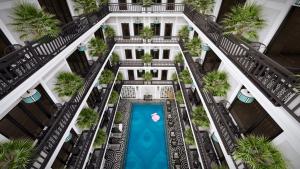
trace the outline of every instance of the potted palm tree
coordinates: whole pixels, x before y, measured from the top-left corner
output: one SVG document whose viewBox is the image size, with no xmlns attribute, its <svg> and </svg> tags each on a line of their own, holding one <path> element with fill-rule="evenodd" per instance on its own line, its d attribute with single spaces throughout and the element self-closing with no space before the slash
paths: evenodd
<svg viewBox="0 0 300 169">
<path fill-rule="evenodd" d="M 182 94 L 180 90 L 178 90 L 177 92 L 176 90 L 175 96 L 177 103 L 178 101 L 179 107 L 184 107 L 184 100 Z"/>
<path fill-rule="evenodd" d="M 186 3 L 192 6 L 193 9 L 199 12 L 204 15 L 207 14 L 211 13 L 213 10 L 215 1 L 213 0 L 196 0 L 198 1 L 190 0 L 186 0 Z"/>
<path fill-rule="evenodd" d="M 113 90 L 111 93 L 108 103 L 108 104 L 109 107 L 113 107 L 118 101 L 119 97 L 119 95 L 117 91 Z"/>
<path fill-rule="evenodd" d="M 195 143 L 193 135 L 191 128 L 187 128 L 189 129 L 186 129 L 184 133 L 184 137 L 185 143 L 189 145 L 189 146 L 194 145 L 195 145 Z"/>
<path fill-rule="evenodd" d="M 110 26 L 107 26 L 104 31 L 106 38 L 110 39 L 113 38 L 114 38 L 115 34 L 116 34 L 114 29 Z"/>
<path fill-rule="evenodd" d="M 90 108 L 83 108 L 80 113 L 77 119 L 77 123 L 78 127 L 82 129 L 82 130 L 86 129 L 90 129 L 92 126 L 96 124 L 98 120 L 99 114 L 92 109 Z"/>
<path fill-rule="evenodd" d="M 116 83 L 121 83 L 124 79 L 123 73 L 122 72 L 118 72 L 117 76 Z"/>
<path fill-rule="evenodd" d="M 26 1 L 18 1 L 15 6 L 12 10 L 12 16 L 11 14 L 12 22 L 11 24 L 17 32 L 20 33 L 20 38 L 27 41 L 40 39 L 41 38 L 47 35 L 51 37 L 57 37 L 60 32 L 59 26 L 58 25 L 60 24 L 59 20 L 55 19 L 55 15 L 53 15 L 44 11 L 36 5 L 32 3 L 30 3 Z"/>
<path fill-rule="evenodd" d="M 60 72 L 57 77 L 57 82 L 56 82 L 54 90 L 58 95 L 60 97 L 65 101 L 69 100 L 71 96 L 72 96 L 83 86 L 84 82 L 82 78 L 78 75 L 75 74 L 71 72 Z"/>
<path fill-rule="evenodd" d="M 120 60 L 120 58 L 118 54 L 114 52 L 113 51 L 111 58 L 111 64 L 114 66 L 119 64 Z"/>
<path fill-rule="evenodd" d="M 186 88 L 190 88 L 192 83 L 192 79 L 188 70 L 186 69 L 185 69 L 181 71 L 179 75 L 179 77 L 180 81 L 181 81 L 185 84 Z"/>
<path fill-rule="evenodd" d="M 201 51 L 201 40 L 198 38 L 194 37 L 194 38 L 190 40 L 190 41 L 186 43 L 186 47 L 188 50 L 188 51 L 191 55 L 193 57 L 200 57 Z M 197 58 L 193 58 L 195 59 Z"/>
<path fill-rule="evenodd" d="M 94 12 L 95 12 L 100 8 L 97 5 L 96 0 L 74 0 L 75 11 L 76 11 L 80 14 L 88 14 Z"/>
<path fill-rule="evenodd" d="M 97 57 L 102 56 L 107 52 L 108 48 L 105 42 L 101 39 L 97 38 L 94 38 L 90 40 L 89 45 L 89 54 L 93 57 Z"/>
<path fill-rule="evenodd" d="M 141 37 L 145 40 L 143 41 L 146 42 L 151 41 L 149 40 L 153 37 L 154 33 L 152 29 L 148 26 L 146 26 L 142 29 L 141 33 Z"/>
<path fill-rule="evenodd" d="M 150 53 L 145 53 L 142 58 L 143 62 L 144 62 L 144 66 L 151 66 L 152 61 L 152 57 Z"/>
<path fill-rule="evenodd" d="M 145 72 L 144 76 L 143 74 L 143 79 L 144 79 L 146 84 L 151 84 L 151 81 L 153 77 L 151 73 L 152 72 Z"/>
<path fill-rule="evenodd" d="M 93 147 L 98 148 L 102 147 L 102 146 L 106 141 L 107 137 L 106 133 L 103 129 L 99 129 L 95 138 L 93 145 Z"/>
<path fill-rule="evenodd" d="M 201 127 L 205 129 L 209 128 L 210 124 L 209 120 L 203 107 L 201 106 L 197 106 L 193 111 L 192 117 L 192 121 L 196 126 Z"/>
<path fill-rule="evenodd" d="M 246 3 L 243 5 L 238 5 L 233 7 L 230 12 L 226 14 L 226 16 L 222 22 L 224 26 L 225 30 L 225 34 L 232 34 L 243 40 L 250 41 L 257 40 L 258 36 L 257 31 L 261 29 L 266 25 L 266 21 L 262 18 L 262 10 L 261 6 L 254 3 Z"/>
<path fill-rule="evenodd" d="M 218 102 L 223 99 L 224 96 L 226 96 L 228 89 L 229 91 L 230 85 L 228 82 L 228 77 L 226 73 L 225 72 L 217 71 L 213 71 L 208 73 L 203 77 L 204 84 L 204 88 L 212 94 L 217 102 Z"/>
<path fill-rule="evenodd" d="M 246 165 L 252 169 L 264 168 L 267 169 L 275 168 L 286 169 L 287 167 L 286 163 L 282 155 L 275 147 L 272 143 L 268 141 L 265 137 L 251 135 L 246 137 L 239 140 L 238 139 L 237 147 L 234 153 L 234 156 L 239 160 L 243 161 Z"/>
<path fill-rule="evenodd" d="M 187 42 L 189 39 L 189 30 L 188 26 L 184 26 L 179 30 L 178 35 L 180 38 L 181 39 L 185 42 Z"/>
<path fill-rule="evenodd" d="M 174 60 L 175 64 L 176 64 L 181 68 L 183 66 L 184 60 L 181 52 L 178 52 L 175 56 Z"/>
<path fill-rule="evenodd" d="M 27 168 L 32 156 L 34 152 L 33 141 L 26 139 L 20 139 L 16 140 L 11 140 L 7 142 L 4 142 L 0 143 L 0 148 L 1 152 L 0 159 L 0 168 L 5 169 L 20 169 Z"/>
<path fill-rule="evenodd" d="M 114 81 L 114 76 L 115 76 L 113 72 L 112 71 L 108 69 L 104 69 L 100 77 L 99 78 L 99 84 L 103 85 L 101 86 L 104 87 L 108 87 L 106 86 Z"/>
<path fill-rule="evenodd" d="M 116 112 L 114 123 L 117 124 L 123 123 L 122 122 L 122 113 L 120 112 Z"/>
</svg>

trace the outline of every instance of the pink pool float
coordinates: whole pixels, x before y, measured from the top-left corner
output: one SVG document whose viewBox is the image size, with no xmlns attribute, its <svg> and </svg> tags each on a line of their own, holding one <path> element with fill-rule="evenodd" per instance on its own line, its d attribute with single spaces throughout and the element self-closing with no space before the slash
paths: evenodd
<svg viewBox="0 0 300 169">
<path fill-rule="evenodd" d="M 160 117 L 157 113 L 153 113 L 152 115 L 151 113 L 152 119 L 155 123 L 156 122 L 160 119 Z"/>
</svg>

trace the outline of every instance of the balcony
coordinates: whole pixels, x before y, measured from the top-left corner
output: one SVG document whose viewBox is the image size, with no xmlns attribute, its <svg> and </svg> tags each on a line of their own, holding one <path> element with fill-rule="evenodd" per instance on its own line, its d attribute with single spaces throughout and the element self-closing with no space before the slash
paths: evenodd
<svg viewBox="0 0 300 169">
<path fill-rule="evenodd" d="M 149 6 L 146 6 L 140 3 L 109 3 L 109 12 L 128 13 L 142 13 L 140 12 L 147 13 L 180 13 L 184 11 L 184 9 L 185 5 L 182 3 L 154 3 Z"/>
<path fill-rule="evenodd" d="M 58 116 L 51 126 L 48 130 L 44 132 L 44 135 L 40 141 L 39 145 L 37 145 L 36 155 L 34 159 L 31 164 L 30 168 L 33 169 L 45 168 L 49 160 L 56 149 L 61 140 L 69 126 L 74 117 L 87 94 L 96 79 L 99 72 L 102 67 L 107 59 L 108 55 L 114 44 L 112 41 L 109 46 L 108 52 L 104 56 L 106 57 L 99 57 L 96 62 L 94 62 L 88 74 L 85 79 L 84 86 L 80 90 L 76 92 L 74 96 L 67 102 L 64 105 L 60 110 L 60 112 Z"/>
<path fill-rule="evenodd" d="M 141 60 L 121 60 L 120 63 L 120 67 L 143 67 L 145 66 L 143 61 Z M 146 66 L 159 67 L 174 67 L 174 62 L 172 61 L 155 60 L 153 60 L 151 64 L 152 65 L 148 65 Z"/>
<path fill-rule="evenodd" d="M 153 80 L 149 81 L 141 80 L 123 80 L 123 85 L 171 85 L 174 83 L 170 80 Z"/>
<path fill-rule="evenodd" d="M 153 44 L 178 44 L 178 41 L 181 39 L 177 36 L 154 36 L 150 39 L 144 39 L 140 36 L 115 36 L 114 40 L 119 44 L 134 44 L 138 43 Z"/>
</svg>

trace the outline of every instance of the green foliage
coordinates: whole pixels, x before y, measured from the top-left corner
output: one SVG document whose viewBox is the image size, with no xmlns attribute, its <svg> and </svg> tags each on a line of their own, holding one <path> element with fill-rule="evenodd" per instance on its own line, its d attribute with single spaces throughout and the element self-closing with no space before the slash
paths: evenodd
<svg viewBox="0 0 300 169">
<path fill-rule="evenodd" d="M 184 63 L 183 57 L 181 52 L 178 52 L 175 57 L 174 62 L 178 64 L 179 63 L 180 64 Z"/>
<path fill-rule="evenodd" d="M 235 149 L 234 155 L 237 159 L 242 160 L 248 166 L 253 169 L 286 169 L 287 167 L 286 163 L 281 154 L 275 147 L 272 143 L 268 141 L 265 137 L 250 135 L 238 141 L 236 151 Z"/>
<path fill-rule="evenodd" d="M 175 95 L 176 101 L 180 104 L 184 104 L 184 100 L 181 92 L 180 90 L 176 92 Z"/>
<path fill-rule="evenodd" d="M 175 83 L 176 82 L 178 81 L 178 77 L 176 72 L 175 71 L 172 75 L 172 79 Z"/>
<path fill-rule="evenodd" d="M 108 103 L 111 104 L 116 104 L 118 102 L 119 96 L 118 92 L 114 90 L 111 92 L 111 93 Z"/>
<path fill-rule="evenodd" d="M 20 33 L 20 38 L 27 41 L 32 40 L 36 40 L 42 37 L 47 35 L 53 37 L 57 37 L 60 32 L 60 30 L 58 26 L 60 22 L 58 21 L 60 20 L 55 19 L 55 15 L 45 12 L 34 4 L 24 1 L 20 1 L 16 3 L 15 7 L 13 7 L 12 12 L 12 16 L 11 14 L 12 21 L 11 25 L 13 26 L 16 31 Z"/>
<path fill-rule="evenodd" d="M 122 72 L 118 72 L 116 81 L 120 82 L 125 79 L 124 78 L 124 77 Z"/>
<path fill-rule="evenodd" d="M 233 34 L 237 36 L 242 39 L 250 41 L 259 39 L 258 38 L 257 31 L 261 29 L 266 25 L 266 21 L 262 18 L 262 9 L 260 5 L 245 3 L 247 4 L 234 6 L 229 13 L 227 13 L 225 18 L 222 22 L 226 31 L 225 34 Z"/>
<path fill-rule="evenodd" d="M 153 77 L 152 76 L 151 72 L 145 72 L 144 76 L 143 74 L 143 79 L 146 81 L 151 81 Z"/>
<path fill-rule="evenodd" d="M 115 118 L 114 122 L 116 123 L 114 124 L 118 124 L 122 123 L 122 113 L 120 112 L 116 112 Z"/>
<path fill-rule="evenodd" d="M 148 7 L 152 5 L 153 1 L 151 0 L 142 0 L 143 4 L 144 7 Z"/>
<path fill-rule="evenodd" d="M 27 168 L 30 161 L 30 159 L 34 152 L 33 141 L 25 139 L 20 139 L 16 140 L 11 140 L 7 142 L 1 143 L 0 144 L 0 168 L 3 169 L 22 169 Z"/>
<path fill-rule="evenodd" d="M 185 69 L 181 71 L 179 75 L 179 77 L 180 81 L 181 81 L 185 84 L 191 84 L 192 83 L 192 79 L 188 70 L 186 69 Z"/>
<path fill-rule="evenodd" d="M 220 165 L 216 165 L 212 166 L 212 169 L 229 169 L 228 166 L 226 166 L 222 164 L 223 165 L 218 166 Z"/>
<path fill-rule="evenodd" d="M 142 58 L 143 62 L 147 64 L 152 62 L 152 55 L 149 53 L 145 53 Z"/>
<path fill-rule="evenodd" d="M 96 136 L 93 146 L 95 147 L 99 147 L 103 144 L 104 144 L 107 138 L 106 132 L 102 129 L 99 129 Z"/>
<path fill-rule="evenodd" d="M 108 48 L 105 42 L 101 39 L 97 38 L 93 38 L 89 43 L 89 54 L 94 57 L 96 57 L 101 56 L 105 54 L 106 51 L 107 53 Z"/>
<path fill-rule="evenodd" d="M 202 106 L 198 106 L 193 110 L 192 119 L 193 123 L 198 126 L 208 128 L 210 124 L 209 120 L 203 107 Z"/>
<path fill-rule="evenodd" d="M 75 10 L 75 11 L 80 12 L 84 12 L 82 13 L 86 14 L 90 13 L 95 12 L 99 9 L 97 5 L 96 0 L 74 0 Z"/>
<path fill-rule="evenodd" d="M 76 92 L 77 91 L 82 87 L 84 83 L 83 79 L 79 76 L 71 72 L 60 72 L 57 77 L 57 81 L 55 85 L 54 91 L 61 97 L 66 96 L 73 96 Z"/>
<path fill-rule="evenodd" d="M 184 139 L 186 144 L 191 145 L 195 145 L 195 143 L 192 131 L 189 127 L 188 129 L 185 130 L 184 135 Z"/>
<path fill-rule="evenodd" d="M 102 84 L 108 84 L 113 82 L 114 80 L 114 76 L 115 76 L 113 72 L 112 71 L 108 69 L 104 69 L 100 77 L 99 78 L 99 83 Z"/>
<path fill-rule="evenodd" d="M 107 26 L 104 31 L 106 37 L 109 38 L 114 38 L 115 34 L 116 34 L 115 31 L 111 26 Z"/>
<path fill-rule="evenodd" d="M 141 32 L 141 35 L 140 36 L 144 39 L 151 39 L 153 37 L 154 33 L 152 29 L 148 26 L 145 26 Z"/>
<path fill-rule="evenodd" d="M 194 38 L 190 40 L 190 41 L 186 43 L 186 46 L 190 54 L 194 57 L 200 56 L 201 52 L 201 40 L 199 38 L 195 37 Z"/>
<path fill-rule="evenodd" d="M 113 51 L 111 58 L 111 62 L 114 66 L 115 65 L 119 64 L 120 60 L 120 58 L 118 54 L 114 52 Z"/>
<path fill-rule="evenodd" d="M 77 119 L 77 125 L 82 129 L 87 129 L 91 128 L 95 123 L 96 125 L 99 116 L 98 113 L 93 110 L 94 109 L 88 108 L 83 108 L 79 115 Z"/>
<path fill-rule="evenodd" d="M 190 5 L 197 11 L 203 14 L 207 14 L 212 12 L 213 10 L 215 1 L 213 0 L 186 0 L 185 2 Z"/>
<path fill-rule="evenodd" d="M 203 78 L 204 84 L 204 88 L 210 92 L 211 92 L 213 96 L 225 96 L 230 87 L 230 85 L 228 82 L 228 78 L 226 73 L 225 72 L 214 71 L 207 73 Z"/>
<path fill-rule="evenodd" d="M 189 40 L 189 30 L 188 26 L 184 26 L 179 30 L 178 35 L 179 37 L 184 40 L 187 41 Z"/>
</svg>

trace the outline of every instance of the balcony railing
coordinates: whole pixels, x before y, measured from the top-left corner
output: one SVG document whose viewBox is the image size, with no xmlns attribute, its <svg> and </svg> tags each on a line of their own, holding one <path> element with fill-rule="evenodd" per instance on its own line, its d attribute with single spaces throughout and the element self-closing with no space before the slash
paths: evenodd
<svg viewBox="0 0 300 169">
<path fill-rule="evenodd" d="M 181 39 L 177 36 L 154 36 L 150 39 L 144 39 L 140 36 L 115 36 L 115 39 L 116 43 L 125 44 L 134 44 L 138 43 L 153 44 L 178 44 L 178 41 Z"/>
<path fill-rule="evenodd" d="M 114 44 L 114 40 L 108 43 L 108 52 L 104 56 L 106 57 L 99 57 L 97 61 L 93 64 L 87 76 L 86 75 L 84 86 L 78 91 L 75 94 L 69 101 L 65 103 L 59 115 L 40 142 L 41 143 L 37 146 L 36 155 L 33 161 L 29 168 L 34 169 L 44 168 L 55 150 L 70 124 L 82 102 L 91 87 L 106 59 L 108 55 Z"/>
<path fill-rule="evenodd" d="M 123 85 L 172 85 L 172 81 L 170 80 L 153 80 L 149 81 L 141 80 L 123 80 Z"/>
<path fill-rule="evenodd" d="M 121 60 L 120 62 L 120 66 L 123 67 L 144 67 L 144 62 L 141 60 Z M 153 60 L 151 64 L 146 66 L 159 67 L 174 67 L 174 61 L 170 61 L 166 60 L 167 61 L 161 60 Z"/>
<path fill-rule="evenodd" d="M 217 47 L 248 77 L 262 92 L 265 96 L 277 106 L 280 105 L 300 122 L 300 101 L 299 103 L 300 96 L 297 92 L 294 87 L 296 80 L 294 75 L 286 69 L 271 59 L 267 56 L 259 52 L 250 46 L 246 43 L 236 38 L 232 35 L 224 35 L 224 30 L 216 23 L 212 21 L 207 17 L 198 13 L 189 6 L 185 6 L 184 14 L 207 36 L 209 37 L 212 42 L 214 42 Z"/>
<path fill-rule="evenodd" d="M 174 13 L 183 12 L 184 10 L 184 4 L 182 3 L 154 3 L 151 5 L 146 7 L 139 3 L 109 3 L 109 11 L 112 12 L 127 13 L 125 12 L 132 13 L 142 13 L 140 12 L 149 13 Z"/>
<path fill-rule="evenodd" d="M 63 50 L 95 24 L 103 18 L 109 13 L 107 5 L 106 7 L 102 7 L 99 11 L 89 15 L 81 17 L 67 24 L 61 28 L 61 32 L 58 37 L 53 38 L 46 36 L 36 41 L 26 43 L 24 47 L 8 54 L 0 59 L 0 99 L 1 99 L 23 82 L 29 77 L 55 57 L 59 53 Z"/>
<path fill-rule="evenodd" d="M 100 149 L 94 149 L 93 153 L 86 168 L 87 169 L 91 169 L 100 168 L 101 166 L 102 157 L 101 159 L 102 156 L 103 158 L 104 150 L 103 148 L 98 148 Z"/>
</svg>

